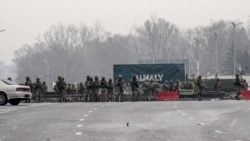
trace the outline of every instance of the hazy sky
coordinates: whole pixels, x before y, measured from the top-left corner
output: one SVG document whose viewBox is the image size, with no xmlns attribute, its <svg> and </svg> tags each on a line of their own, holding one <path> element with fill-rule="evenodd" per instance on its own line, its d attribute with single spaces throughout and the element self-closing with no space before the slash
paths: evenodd
<svg viewBox="0 0 250 141">
<path fill-rule="evenodd" d="M 31 44 L 35 43 L 38 36 L 44 34 L 44 32 L 48 30 L 51 25 L 62 23 L 65 24 L 73 24 L 78 26 L 80 23 L 84 23 L 90 26 L 97 21 L 101 22 L 107 31 L 114 33 L 128 34 L 132 26 L 137 25 L 142 25 L 145 20 L 150 18 L 151 15 L 155 15 L 159 18 L 163 18 L 175 24 L 181 28 L 191 28 L 200 25 L 209 25 L 212 21 L 216 21 L 221 19 L 226 20 L 233 20 L 231 21 L 239 20 L 244 23 L 250 20 L 250 0 L 0 0 L 0 30 L 4 29 L 6 31 L 0 33 L 0 60 L 5 62 L 5 64 L 12 64 L 12 60 L 14 56 L 14 51 L 21 47 L 24 44 Z"/>
</svg>

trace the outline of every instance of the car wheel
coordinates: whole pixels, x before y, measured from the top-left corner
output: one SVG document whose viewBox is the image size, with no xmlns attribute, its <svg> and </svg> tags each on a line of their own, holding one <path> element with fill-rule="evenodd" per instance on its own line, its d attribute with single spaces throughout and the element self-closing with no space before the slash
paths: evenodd
<svg viewBox="0 0 250 141">
<path fill-rule="evenodd" d="M 0 105 L 6 105 L 7 103 L 7 98 L 5 94 L 4 93 L 0 93 Z"/>
<path fill-rule="evenodd" d="M 20 103 L 20 99 L 11 99 L 10 101 L 9 99 L 9 103 L 12 105 L 18 105 Z"/>
</svg>

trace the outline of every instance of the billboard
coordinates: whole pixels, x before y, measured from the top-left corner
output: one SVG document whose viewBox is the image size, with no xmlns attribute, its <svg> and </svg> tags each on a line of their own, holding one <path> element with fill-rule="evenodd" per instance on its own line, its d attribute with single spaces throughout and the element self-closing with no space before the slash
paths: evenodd
<svg viewBox="0 0 250 141">
<path fill-rule="evenodd" d="M 129 83 L 131 79 L 134 73 L 141 84 L 145 79 L 151 80 L 154 80 L 158 82 L 159 83 L 164 83 L 165 80 L 171 81 L 169 80 L 176 81 L 178 78 L 178 80 L 183 81 L 185 80 L 185 73 L 184 64 L 128 64 L 124 65 L 114 65 L 113 68 L 114 75 L 112 79 L 117 80 L 119 75 L 122 75 L 125 82 L 128 83 Z"/>
</svg>

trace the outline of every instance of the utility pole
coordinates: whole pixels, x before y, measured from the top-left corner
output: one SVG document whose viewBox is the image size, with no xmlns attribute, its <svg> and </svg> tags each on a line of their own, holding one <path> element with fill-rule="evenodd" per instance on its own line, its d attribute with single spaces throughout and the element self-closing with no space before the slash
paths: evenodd
<svg viewBox="0 0 250 141">
<path fill-rule="evenodd" d="M 231 22 L 231 23 L 233 26 L 233 44 L 232 42 L 233 46 L 233 66 L 234 76 L 236 73 L 236 52 L 235 54 L 236 50 L 236 49 L 235 45 L 236 47 L 235 42 L 235 37 L 236 27 L 241 24 L 244 24 L 242 23 L 237 23 Z"/>
<path fill-rule="evenodd" d="M 215 67 L 215 74 L 217 74 L 218 70 L 218 53 L 217 40 L 217 33 L 214 32 L 215 38 L 216 54 L 216 58 Z"/>
</svg>

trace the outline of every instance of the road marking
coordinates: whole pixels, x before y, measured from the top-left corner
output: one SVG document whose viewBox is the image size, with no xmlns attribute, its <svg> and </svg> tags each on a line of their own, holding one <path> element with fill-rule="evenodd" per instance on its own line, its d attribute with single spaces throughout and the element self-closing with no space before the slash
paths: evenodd
<svg viewBox="0 0 250 141">
<path fill-rule="evenodd" d="M 231 128 L 237 121 L 237 119 L 234 119 L 230 125 Z"/>
<path fill-rule="evenodd" d="M 204 123 L 198 123 L 198 125 L 202 125 L 202 126 L 206 124 Z"/>
<path fill-rule="evenodd" d="M 190 120 L 193 120 L 193 117 L 189 117 Z"/>
<path fill-rule="evenodd" d="M 80 121 L 84 121 L 84 119 L 80 119 Z"/>
<path fill-rule="evenodd" d="M 92 111 L 88 111 L 88 113 L 92 113 Z"/>
<path fill-rule="evenodd" d="M 89 115 L 85 114 L 84 116 L 87 117 Z"/>
<path fill-rule="evenodd" d="M 99 108 L 94 108 L 94 110 L 97 110 Z"/>
<path fill-rule="evenodd" d="M 82 127 L 82 124 L 78 124 L 77 126 L 78 128 Z"/>
<path fill-rule="evenodd" d="M 76 132 L 75 135 L 82 135 L 82 132 Z"/>
<path fill-rule="evenodd" d="M 187 114 L 183 113 L 181 114 L 184 116 Z"/>
<path fill-rule="evenodd" d="M 177 110 L 177 112 L 180 112 L 182 110 Z"/>
<path fill-rule="evenodd" d="M 2 113 L 6 113 L 17 110 L 28 108 L 29 107 L 17 107 L 19 108 L 15 107 L 10 108 L 2 109 L 0 111 L 0 115 Z"/>
<path fill-rule="evenodd" d="M 12 111 L 24 109 L 33 107 L 42 106 L 50 105 L 52 103 L 43 103 L 39 104 L 33 104 L 25 106 L 21 106 L 23 107 L 19 106 L 13 107 L 1 109 L 0 112 L 0 114 L 5 113 L 11 112 Z"/>
<path fill-rule="evenodd" d="M 35 107 L 38 106 L 45 106 L 53 104 L 51 103 L 34 103 L 36 104 L 32 104 L 30 105 Z"/>
<path fill-rule="evenodd" d="M 216 133 L 220 133 L 220 134 L 224 132 L 217 130 L 215 130 Z"/>
</svg>

